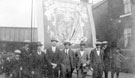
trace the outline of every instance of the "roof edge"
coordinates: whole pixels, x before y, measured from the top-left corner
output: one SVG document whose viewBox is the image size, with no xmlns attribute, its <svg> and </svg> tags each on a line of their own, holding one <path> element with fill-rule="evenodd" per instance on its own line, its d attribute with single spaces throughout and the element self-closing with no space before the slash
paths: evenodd
<svg viewBox="0 0 135 78">
<path fill-rule="evenodd" d="M 98 3 L 93 5 L 92 7 L 93 9 L 97 8 L 107 2 L 107 0 L 104 0 Z"/>
</svg>

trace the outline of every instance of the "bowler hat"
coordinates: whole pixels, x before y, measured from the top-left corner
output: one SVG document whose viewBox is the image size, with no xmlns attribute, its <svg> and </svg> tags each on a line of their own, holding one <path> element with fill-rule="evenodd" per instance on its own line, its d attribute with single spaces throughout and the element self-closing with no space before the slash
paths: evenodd
<svg viewBox="0 0 135 78">
<path fill-rule="evenodd" d="M 56 41 L 54 42 L 58 42 L 59 41 L 55 38 L 53 38 L 52 37 L 51 42 Z"/>
<path fill-rule="evenodd" d="M 71 45 L 71 44 L 69 40 L 65 40 L 67 41 L 64 41 L 64 45 L 69 44 L 67 45 Z"/>
<path fill-rule="evenodd" d="M 102 43 L 98 41 L 95 43 L 97 47 L 97 45 L 99 45 L 103 44 Z"/>
<path fill-rule="evenodd" d="M 38 41 L 37 46 L 42 46 L 44 44 L 42 44 L 39 42 Z"/>
<path fill-rule="evenodd" d="M 82 42 L 81 40 L 80 45 L 86 45 L 86 44 L 83 40 Z"/>
</svg>

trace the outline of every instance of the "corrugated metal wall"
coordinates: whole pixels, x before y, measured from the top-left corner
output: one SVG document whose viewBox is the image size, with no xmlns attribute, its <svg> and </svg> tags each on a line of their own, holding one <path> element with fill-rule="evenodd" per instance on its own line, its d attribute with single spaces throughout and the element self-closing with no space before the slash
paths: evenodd
<svg viewBox="0 0 135 78">
<path fill-rule="evenodd" d="M 26 40 L 31 40 L 31 28 L 16 27 L 0 27 L 0 41 L 13 41 L 22 42 Z M 37 37 L 38 39 L 37 34 L 37 28 L 32 28 L 32 40 L 33 42 L 37 42 Z"/>
</svg>

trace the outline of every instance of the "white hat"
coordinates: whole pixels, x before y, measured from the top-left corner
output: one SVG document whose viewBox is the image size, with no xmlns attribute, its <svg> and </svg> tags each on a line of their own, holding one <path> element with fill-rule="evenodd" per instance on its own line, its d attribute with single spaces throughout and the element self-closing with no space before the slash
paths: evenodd
<svg viewBox="0 0 135 78">
<path fill-rule="evenodd" d="M 103 41 L 102 44 L 108 44 L 108 42 L 107 41 Z"/>
<path fill-rule="evenodd" d="M 19 50 L 15 50 L 14 53 L 20 54 L 22 52 Z"/>
<path fill-rule="evenodd" d="M 102 43 L 98 41 L 94 44 L 99 45 L 103 44 Z"/>
</svg>

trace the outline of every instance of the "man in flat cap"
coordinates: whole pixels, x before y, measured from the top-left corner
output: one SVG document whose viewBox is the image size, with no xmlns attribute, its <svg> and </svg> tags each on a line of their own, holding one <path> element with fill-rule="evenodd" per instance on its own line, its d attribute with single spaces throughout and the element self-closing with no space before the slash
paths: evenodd
<svg viewBox="0 0 135 78">
<path fill-rule="evenodd" d="M 22 69 L 21 71 L 22 63 L 20 56 L 21 52 L 20 50 L 16 50 L 14 51 L 15 55 L 15 59 L 13 59 L 12 64 L 12 68 L 11 66 L 12 70 L 12 77 L 15 78 L 21 78 L 22 76 L 22 71 L 21 73 Z"/>
<path fill-rule="evenodd" d="M 32 69 L 31 73 L 34 78 L 43 78 L 46 73 L 46 72 L 43 71 L 44 68 L 47 68 L 47 66 L 46 64 L 48 63 L 47 58 L 46 60 L 45 54 L 42 50 L 42 45 L 39 41 L 36 45 L 37 45 L 36 48 L 37 48 L 36 51 L 33 52 L 32 57 L 32 67 L 31 71 Z M 45 65 L 46 67 L 44 67 Z"/>
<path fill-rule="evenodd" d="M 58 72 L 60 69 L 60 68 L 61 54 L 59 53 L 61 53 L 59 48 L 57 48 L 57 44 L 58 40 L 54 38 L 52 39 L 51 40 L 52 46 L 46 50 L 46 56 L 49 62 L 52 66 L 51 70 L 50 68 L 51 72 L 50 70 L 51 74 L 50 72 L 50 78 L 58 78 Z"/>
<path fill-rule="evenodd" d="M 93 71 L 92 78 L 102 78 L 103 72 L 103 51 L 101 49 L 101 42 L 96 42 L 96 48 L 91 51 L 90 55 L 91 65 L 93 69 Z"/>
<path fill-rule="evenodd" d="M 104 53 L 103 57 L 104 65 L 105 65 L 104 68 L 105 78 L 108 78 L 108 73 L 110 69 L 110 48 L 108 46 L 108 42 L 107 41 L 103 41 L 102 44 L 102 49 Z"/>
<path fill-rule="evenodd" d="M 61 63 L 62 71 L 62 78 L 72 78 L 72 74 L 75 67 L 75 62 L 74 58 L 75 60 L 75 55 L 73 51 L 72 49 L 71 51 L 70 45 L 71 47 L 71 43 L 69 41 L 65 41 L 64 43 L 64 47 L 66 47 L 62 50 L 61 55 L 63 57 L 62 60 L 62 65 Z"/>
<path fill-rule="evenodd" d="M 87 73 L 89 69 L 90 58 L 89 57 L 89 53 L 85 48 L 86 45 L 84 41 L 81 41 L 80 44 L 80 49 L 76 51 L 76 55 L 75 53 L 76 59 L 76 64 L 77 68 L 76 66 L 77 72 L 77 78 L 86 78 Z"/>
<path fill-rule="evenodd" d="M 107 41 L 103 41 L 102 44 L 102 49 L 105 50 L 108 46 L 108 42 Z"/>
<path fill-rule="evenodd" d="M 21 54 L 22 61 L 23 59 L 25 63 L 27 60 L 29 64 L 29 61 L 28 61 L 31 54 L 30 51 L 30 47 L 29 49 L 30 45 L 29 47 L 30 41 L 28 40 L 26 40 L 23 42 L 24 46 L 20 49 L 21 53 L 20 56 Z"/>
</svg>

